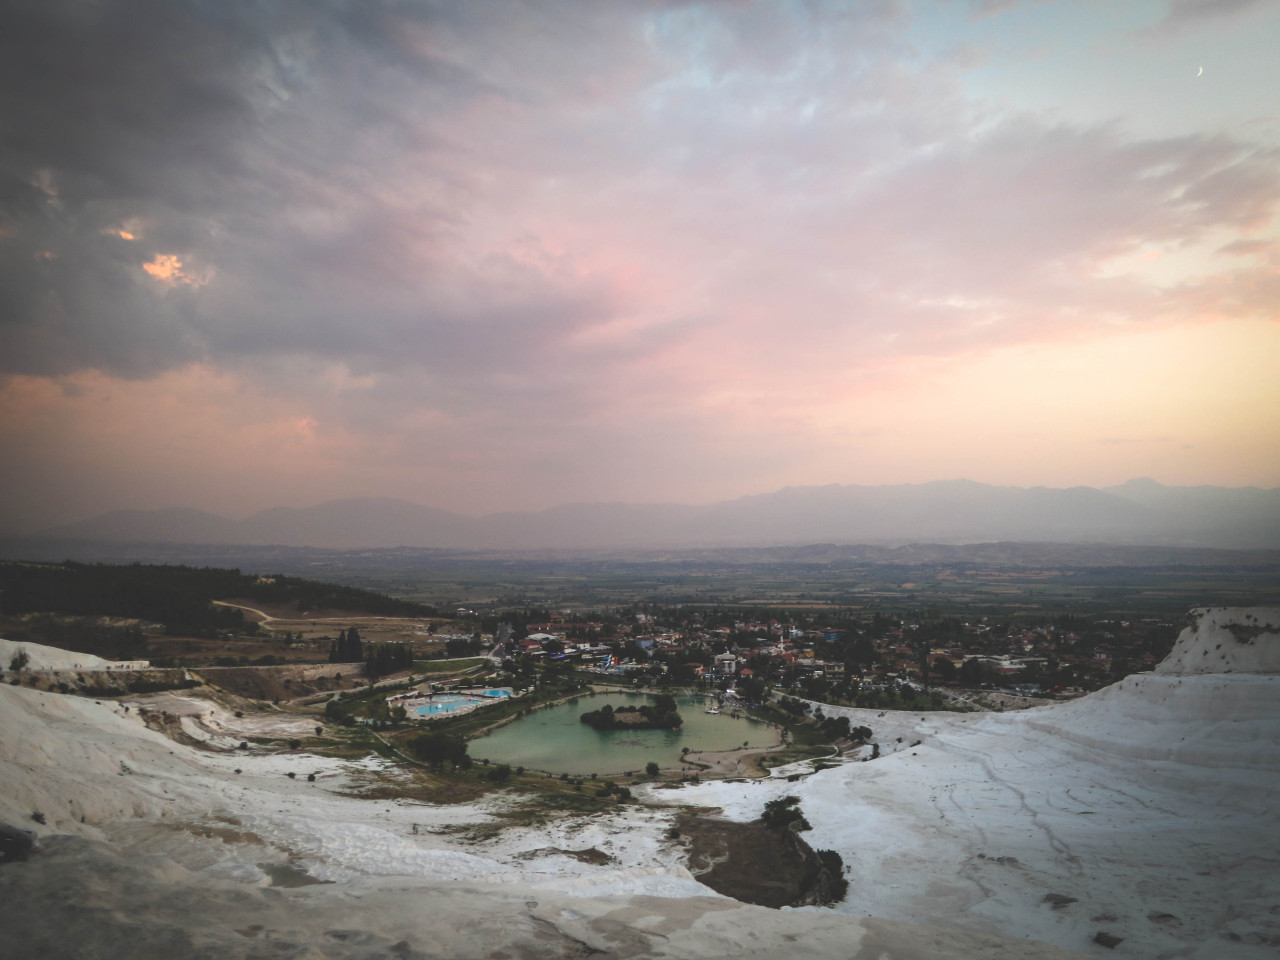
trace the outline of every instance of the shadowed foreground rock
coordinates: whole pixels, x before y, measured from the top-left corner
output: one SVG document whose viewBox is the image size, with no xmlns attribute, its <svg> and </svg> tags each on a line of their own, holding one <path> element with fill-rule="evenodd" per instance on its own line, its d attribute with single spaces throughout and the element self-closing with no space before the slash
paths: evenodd
<svg viewBox="0 0 1280 960">
<path fill-rule="evenodd" d="M 183 958 L 187 960 L 250 960 L 254 958 L 360 960 L 579 958 L 833 958 L 856 960 L 1065 960 L 1083 956 L 1048 945 L 940 928 L 804 911 L 775 911 L 714 897 L 663 898 L 639 896 L 590 899 L 492 884 L 447 887 L 416 881 L 387 879 L 346 885 L 283 889 L 208 881 L 163 858 L 125 858 L 103 844 L 66 835 L 46 838 L 44 853 L 0 869 L 0 921 L 11 958 L 53 960 Z"/>
</svg>

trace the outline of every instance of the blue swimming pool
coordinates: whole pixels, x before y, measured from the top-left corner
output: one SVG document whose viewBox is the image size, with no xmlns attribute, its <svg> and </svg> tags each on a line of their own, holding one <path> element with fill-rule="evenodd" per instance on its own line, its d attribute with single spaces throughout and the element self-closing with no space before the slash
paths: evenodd
<svg viewBox="0 0 1280 960">
<path fill-rule="evenodd" d="M 440 694 L 433 696 L 430 702 L 415 707 L 413 712 L 418 716 L 429 717 L 459 712 L 471 709 L 480 704 L 497 699 L 509 698 L 512 691 L 500 689 L 489 689 L 470 694 Z"/>
</svg>

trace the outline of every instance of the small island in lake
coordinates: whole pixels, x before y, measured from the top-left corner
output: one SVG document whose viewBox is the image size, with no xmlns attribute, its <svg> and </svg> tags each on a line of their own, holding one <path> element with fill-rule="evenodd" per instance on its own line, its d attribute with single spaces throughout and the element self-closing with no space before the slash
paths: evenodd
<svg viewBox="0 0 1280 960">
<path fill-rule="evenodd" d="M 607 704 L 599 710 L 583 713 L 580 717 L 580 722 L 588 724 L 596 730 L 633 729 L 678 729 L 683 725 L 674 697 L 665 694 L 656 696 L 653 704 L 636 707 L 628 706 L 613 707 Z"/>
</svg>

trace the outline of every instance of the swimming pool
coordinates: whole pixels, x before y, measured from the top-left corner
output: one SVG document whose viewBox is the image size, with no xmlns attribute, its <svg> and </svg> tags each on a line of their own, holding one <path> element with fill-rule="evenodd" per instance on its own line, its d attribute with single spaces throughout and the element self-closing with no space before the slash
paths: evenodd
<svg viewBox="0 0 1280 960">
<path fill-rule="evenodd" d="M 489 689 L 470 694 L 440 694 L 433 696 L 429 702 L 416 706 L 413 710 L 415 715 L 423 717 L 437 716 L 454 713 L 467 712 L 481 704 L 494 700 L 507 698 L 512 695 L 511 690 Z"/>
</svg>

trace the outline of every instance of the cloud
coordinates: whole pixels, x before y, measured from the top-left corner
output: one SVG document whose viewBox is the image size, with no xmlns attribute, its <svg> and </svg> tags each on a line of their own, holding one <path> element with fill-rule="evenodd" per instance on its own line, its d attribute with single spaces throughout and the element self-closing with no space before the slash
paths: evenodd
<svg viewBox="0 0 1280 960">
<path fill-rule="evenodd" d="M 1274 318 L 1275 267 L 1266 257 L 1280 186 L 1275 148 L 1228 135 L 1135 138 L 1116 120 L 1069 123 L 1054 115 L 1004 112 L 967 94 L 966 71 L 992 51 L 932 58 L 912 42 L 914 7 L 890 2 L 831 7 L 774 3 L 192 3 L 128 0 L 83 4 L 29 1 L 7 5 L 0 53 L 0 374 L 84 385 L 97 377 L 176 389 L 188 377 L 215 377 L 226 417 L 202 417 L 210 436 L 247 437 L 230 424 L 260 415 L 266 436 L 305 422 L 307 446 L 425 470 L 424 463 L 482 464 L 501 477 L 537 462 L 546 490 L 628 484 L 636 463 L 693 457 L 760 471 L 741 450 L 755 433 L 788 456 L 802 457 L 832 416 L 827 398 L 849 406 L 912 363 L 941 364 L 1012 348 L 1197 322 L 1205 317 Z M 1208 16 L 1206 5 L 1174 4 L 1169 17 Z M 1194 263 L 1174 276 L 1155 267 L 1179 256 Z M 252 385 L 253 402 L 240 402 L 227 381 Z"/>
<path fill-rule="evenodd" d="M 1149 29 L 1150 34 L 1168 34 L 1177 33 L 1203 26 L 1213 21 L 1233 18 L 1251 10 L 1266 6 L 1265 0 L 1171 0 L 1168 9 L 1163 18 Z"/>
</svg>

